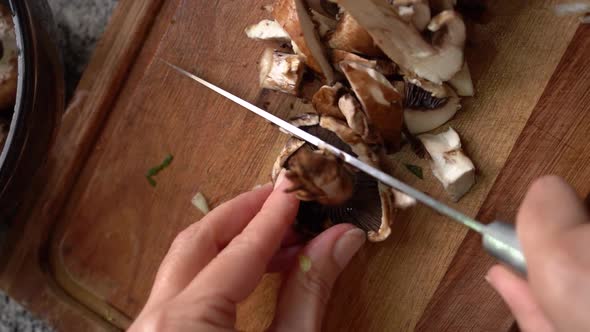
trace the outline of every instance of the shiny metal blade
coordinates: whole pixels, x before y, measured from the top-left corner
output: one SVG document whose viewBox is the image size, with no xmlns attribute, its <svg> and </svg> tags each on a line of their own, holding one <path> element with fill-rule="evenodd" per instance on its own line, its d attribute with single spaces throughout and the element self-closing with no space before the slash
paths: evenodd
<svg viewBox="0 0 590 332">
<path fill-rule="evenodd" d="M 382 171 L 365 163 L 354 157 L 295 126 L 244 100 L 216 86 L 181 68 L 166 61 L 162 60 L 168 65 L 185 76 L 186 76 L 238 104 L 281 128 L 292 135 L 301 139 L 323 150 L 328 151 L 341 159 L 348 164 L 367 174 L 386 185 L 410 196 L 438 212 L 451 218 L 463 224 L 476 232 L 481 233 L 485 231 L 485 226 L 477 221 L 410 186 Z"/>
</svg>

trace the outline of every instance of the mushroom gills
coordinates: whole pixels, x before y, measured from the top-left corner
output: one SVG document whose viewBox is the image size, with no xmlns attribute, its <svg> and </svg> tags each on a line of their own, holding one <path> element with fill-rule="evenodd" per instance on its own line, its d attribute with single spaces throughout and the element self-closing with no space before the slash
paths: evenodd
<svg viewBox="0 0 590 332">
<path fill-rule="evenodd" d="M 355 189 L 353 195 L 345 204 L 338 206 L 326 206 L 313 201 L 301 203 L 297 216 L 295 226 L 304 233 L 310 235 L 317 235 L 327 228 L 335 224 L 346 223 L 351 223 L 367 232 L 371 231 L 375 232 L 379 230 L 382 218 L 382 208 L 379 193 L 378 183 L 368 175 L 359 172 L 355 174 Z"/>
<path fill-rule="evenodd" d="M 377 232 L 381 225 L 384 213 L 387 213 L 386 220 L 390 219 L 390 212 L 383 210 L 377 181 L 362 172 L 353 172 L 354 188 L 352 195 L 345 203 L 335 206 L 323 205 L 315 201 L 301 201 L 295 225 L 298 230 L 307 235 L 316 235 L 331 225 L 341 223 L 351 223 L 366 231 Z M 344 142 L 332 131 L 314 124 L 315 117 L 305 115 L 298 117 L 305 120 L 293 119 L 301 124 L 306 124 L 302 128 L 311 134 L 320 138 L 329 144 L 334 146 L 351 155 L 357 157 L 349 145 Z M 306 143 L 302 148 L 313 150 L 318 149 Z M 284 161 L 284 165 L 288 165 L 288 159 Z"/>
</svg>

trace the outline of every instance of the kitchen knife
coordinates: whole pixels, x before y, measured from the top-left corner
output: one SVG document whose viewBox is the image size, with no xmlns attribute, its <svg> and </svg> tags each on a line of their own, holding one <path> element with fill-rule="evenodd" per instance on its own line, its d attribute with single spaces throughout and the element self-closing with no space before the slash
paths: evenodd
<svg viewBox="0 0 590 332">
<path fill-rule="evenodd" d="M 491 255 L 526 277 L 526 262 L 513 224 L 497 221 L 486 225 L 452 208 L 376 168 L 369 165 L 297 127 L 234 95 L 169 62 L 163 61 L 169 66 L 183 75 L 197 82 L 276 125 L 290 134 L 320 149 L 331 153 L 345 162 L 388 186 L 406 194 L 436 211 L 466 226 L 482 235 L 482 243 L 485 250 Z"/>
</svg>

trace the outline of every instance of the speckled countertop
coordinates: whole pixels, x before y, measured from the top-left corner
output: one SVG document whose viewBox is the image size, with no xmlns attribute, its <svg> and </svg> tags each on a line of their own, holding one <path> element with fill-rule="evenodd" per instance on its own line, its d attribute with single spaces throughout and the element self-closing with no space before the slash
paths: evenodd
<svg viewBox="0 0 590 332">
<path fill-rule="evenodd" d="M 118 0 L 46 0 L 52 9 L 57 26 L 60 33 L 60 44 L 64 60 L 66 83 L 68 90 L 68 96 L 73 91 L 91 55 L 97 41 L 100 37 Z M 54 331 L 46 323 L 33 317 L 28 311 L 7 296 L 0 289 L 0 332 Z"/>
</svg>

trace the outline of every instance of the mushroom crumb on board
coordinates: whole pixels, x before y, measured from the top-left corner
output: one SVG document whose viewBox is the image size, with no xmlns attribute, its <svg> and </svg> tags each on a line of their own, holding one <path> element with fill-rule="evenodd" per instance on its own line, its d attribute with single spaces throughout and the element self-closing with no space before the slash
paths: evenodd
<svg viewBox="0 0 590 332">
<path fill-rule="evenodd" d="M 430 155 L 432 171 L 443 184 L 453 200 L 458 200 L 467 193 L 475 181 L 475 166 L 462 151 L 458 134 L 452 129 L 440 135 L 426 134 L 448 123 L 461 108 L 461 97 L 473 96 L 475 91 L 464 52 L 466 33 L 465 23 L 455 0 L 275 0 L 271 17 L 245 29 L 249 38 L 280 43 L 290 42 L 293 51 L 266 49 L 260 62 L 260 87 L 298 96 L 300 91 L 313 91 L 311 101 L 314 112 L 291 119 L 291 123 L 357 157 L 364 162 L 395 176 L 403 168 L 423 180 L 423 169 L 400 159 L 398 153 L 406 143 Z M 277 157 L 272 170 L 274 180 L 283 168 L 294 186 L 290 189 L 302 201 L 296 224 L 305 233 L 315 234 L 336 223 L 350 222 L 367 231 L 369 240 L 376 242 L 385 240 L 391 233 L 398 209 L 413 206 L 416 202 L 410 197 L 383 185 L 361 172 L 348 166 L 331 154 L 317 149 L 292 136 Z M 315 76 L 315 86 L 302 79 L 305 72 Z"/>
</svg>

